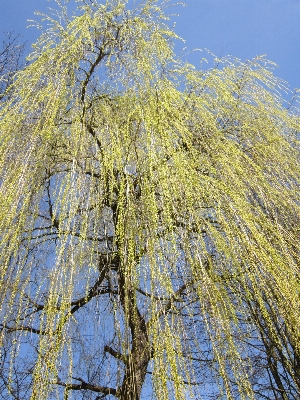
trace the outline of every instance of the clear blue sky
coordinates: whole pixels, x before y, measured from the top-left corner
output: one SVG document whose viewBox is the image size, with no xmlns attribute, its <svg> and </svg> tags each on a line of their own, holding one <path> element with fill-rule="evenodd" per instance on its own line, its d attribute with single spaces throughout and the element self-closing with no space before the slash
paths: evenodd
<svg viewBox="0 0 300 400">
<path fill-rule="evenodd" d="M 267 58 L 277 63 L 279 67 L 274 73 L 288 81 L 291 88 L 300 88 L 300 0 L 185 0 L 187 7 L 175 7 L 173 11 L 181 15 L 175 18 L 177 33 L 187 40 L 185 44 L 189 49 L 198 48 L 207 48 L 218 56 L 229 54 L 245 60 L 263 54 L 267 54 Z M 55 6 L 54 0 L 0 0 L 0 31 L 12 31 L 22 34 L 29 44 L 37 38 L 39 32 L 34 28 L 25 28 L 28 24 L 27 20 L 35 18 L 34 10 L 46 11 L 46 7 Z M 197 64 L 199 59 L 205 55 L 196 52 L 192 57 L 193 63 Z M 74 0 L 70 0 L 70 4 L 74 4 Z"/>
</svg>

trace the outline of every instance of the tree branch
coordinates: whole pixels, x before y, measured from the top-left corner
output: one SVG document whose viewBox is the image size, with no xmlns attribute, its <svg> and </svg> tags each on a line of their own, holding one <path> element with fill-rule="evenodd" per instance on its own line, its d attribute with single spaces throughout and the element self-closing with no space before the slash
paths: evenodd
<svg viewBox="0 0 300 400">
<path fill-rule="evenodd" d="M 104 347 L 104 351 L 108 353 L 114 357 L 115 358 L 120 360 L 125 364 L 126 364 L 128 360 L 127 359 L 124 355 L 118 352 L 111 347 L 107 345 Z"/>
<path fill-rule="evenodd" d="M 100 386 L 92 384 L 86 382 L 81 378 L 73 377 L 71 378 L 80 382 L 79 384 L 71 384 L 63 382 L 59 379 L 55 382 L 56 384 L 64 387 L 68 390 L 89 390 L 93 392 L 99 393 L 103 393 L 105 395 L 112 395 L 116 396 L 117 392 L 116 389 L 104 386 Z"/>
<path fill-rule="evenodd" d="M 70 312 L 67 312 L 63 319 L 62 325 L 64 325 L 71 315 L 72 315 L 95 297 L 101 294 L 116 293 L 109 288 L 99 288 L 99 287 L 105 278 L 105 276 L 109 268 L 109 264 L 106 268 L 103 268 L 98 278 L 95 283 L 90 289 L 87 295 L 68 304 L 71 308 Z M 38 329 L 25 325 L 13 327 L 1 324 L 0 328 L 5 329 L 11 332 L 16 331 L 26 331 L 37 334 L 41 335 L 45 335 L 50 334 L 54 335 L 58 334 L 58 333 L 61 328 L 57 328 L 54 332 L 50 332 Z M 32 302 L 37 309 L 36 312 L 43 310 L 47 305 L 39 304 Z M 57 305 L 56 310 L 58 311 L 62 308 Z M 27 299 L 29 297 L 26 295 Z"/>
<path fill-rule="evenodd" d="M 192 281 L 184 284 L 171 296 L 168 302 L 168 303 L 161 307 L 161 308 L 156 315 L 155 318 L 156 319 L 160 318 L 161 316 L 166 314 L 171 308 L 175 300 L 176 302 L 177 300 L 177 298 L 185 291 L 187 287 L 195 283 Z M 147 326 L 151 325 L 153 318 L 147 322 Z"/>
</svg>

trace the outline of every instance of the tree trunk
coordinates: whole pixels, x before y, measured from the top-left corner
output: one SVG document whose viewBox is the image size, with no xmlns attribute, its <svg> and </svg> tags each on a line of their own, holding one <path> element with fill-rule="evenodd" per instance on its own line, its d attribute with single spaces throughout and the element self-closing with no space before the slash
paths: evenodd
<svg viewBox="0 0 300 400">
<path fill-rule="evenodd" d="M 119 390 L 119 398 L 122 400 L 136 400 L 140 399 L 142 389 L 145 379 L 149 362 L 151 358 L 151 353 L 147 329 L 146 323 L 138 308 L 136 303 L 134 290 L 131 286 L 131 282 L 125 281 L 124 273 L 120 272 L 120 282 L 121 300 L 124 311 L 130 330 L 132 343 L 130 351 L 126 359 L 126 365 L 125 372 L 122 384 Z M 130 276 L 126 278 L 130 281 Z"/>
</svg>

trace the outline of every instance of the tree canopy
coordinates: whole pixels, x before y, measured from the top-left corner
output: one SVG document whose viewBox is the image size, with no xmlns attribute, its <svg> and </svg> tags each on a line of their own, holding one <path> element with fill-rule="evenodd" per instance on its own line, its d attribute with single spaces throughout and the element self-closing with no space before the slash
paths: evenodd
<svg viewBox="0 0 300 400">
<path fill-rule="evenodd" d="M 294 104 L 286 104 L 280 94 L 284 83 L 273 75 L 271 64 L 261 56 L 246 62 L 233 58 L 215 59 L 214 68 L 199 69 L 179 59 L 174 52 L 175 35 L 165 13 L 166 1 L 142 0 L 129 7 L 127 0 L 87 1 L 78 1 L 78 13 L 68 18 L 65 4 L 61 4 L 57 15 L 43 16 L 49 25 L 35 45 L 27 66 L 18 72 L 7 89 L 0 105 L 0 253 L 1 339 L 0 396 L 4 399 L 111 399 L 134 400 L 150 398 L 165 399 L 297 399 L 300 392 L 300 342 L 299 219 L 300 215 L 299 110 Z"/>
</svg>

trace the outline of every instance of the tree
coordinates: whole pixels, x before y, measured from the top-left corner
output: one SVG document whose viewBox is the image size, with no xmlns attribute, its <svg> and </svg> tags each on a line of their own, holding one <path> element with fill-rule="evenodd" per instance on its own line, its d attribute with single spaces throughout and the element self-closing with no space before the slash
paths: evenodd
<svg viewBox="0 0 300 400">
<path fill-rule="evenodd" d="M 0 51 L 0 101 L 3 97 L 3 95 L 12 81 L 15 73 L 22 67 L 22 59 L 24 51 L 25 45 L 24 43 L 19 43 L 19 36 L 10 32 L 5 34 L 6 39 L 3 40 L 2 47 Z"/>
<path fill-rule="evenodd" d="M 109 399 L 136 400 L 149 397 L 161 399 L 217 398 L 238 399 L 297 399 L 300 393 L 299 268 L 299 113 L 296 107 L 285 107 L 278 91 L 283 82 L 272 75 L 271 64 L 261 57 L 245 62 L 228 58 L 217 60 L 214 68 L 202 71 L 177 59 L 173 51 L 176 35 L 169 27 L 163 10 L 166 3 L 153 0 L 142 0 L 130 10 L 126 0 L 109 0 L 104 4 L 92 0 L 79 2 L 78 13 L 68 20 L 63 4 L 58 18 L 46 17 L 50 25 L 35 45 L 28 66 L 16 74 L 14 81 L 6 90 L 0 113 L 1 151 L 0 161 L 1 259 L 1 399 Z"/>
</svg>

